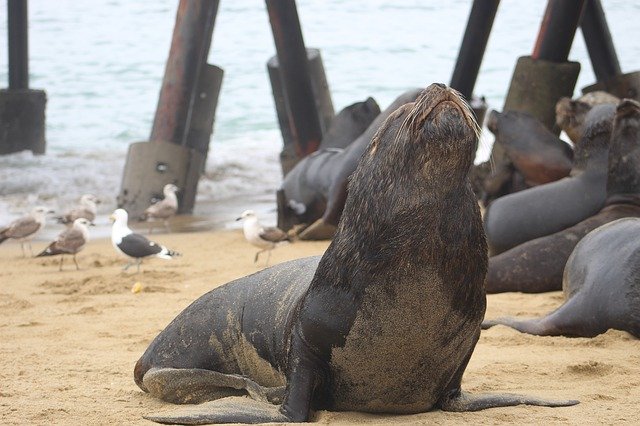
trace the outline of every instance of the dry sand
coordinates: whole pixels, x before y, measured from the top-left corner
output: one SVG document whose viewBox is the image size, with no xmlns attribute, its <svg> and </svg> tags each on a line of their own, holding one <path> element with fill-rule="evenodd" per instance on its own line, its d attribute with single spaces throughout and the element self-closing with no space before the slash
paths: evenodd
<svg viewBox="0 0 640 426">
<path fill-rule="evenodd" d="M 68 258 L 64 272 L 58 272 L 58 258 L 22 258 L 19 243 L 5 242 L 0 249 L 0 424 L 152 424 L 141 418 L 142 414 L 160 411 L 171 406 L 146 395 L 133 383 L 133 365 L 156 334 L 194 299 L 214 287 L 261 269 L 252 262 L 255 250 L 244 241 L 240 231 L 217 231 L 213 232 L 153 235 L 155 240 L 183 253 L 183 257 L 173 261 L 155 259 L 145 262 L 141 274 L 121 272 L 123 261 L 116 256 L 108 240 L 93 241 L 77 258 L 83 269 L 78 272 Z M 569 408 L 511 407 L 462 414 L 437 411 L 407 416 L 385 416 L 356 413 L 319 412 L 314 419 L 320 423 L 471 424 L 640 424 L 640 341 L 623 332 L 611 331 L 594 339 L 527 336 L 504 327 L 496 327 L 483 333 L 464 378 L 463 387 L 472 392 L 516 392 L 563 399 L 578 398 L 582 404 Z M 562 294 L 557 292 L 540 295 L 503 294 L 488 297 L 488 318 L 504 315 L 530 316 L 543 314 L 561 304 Z M 299 242 L 273 251 L 272 263 L 322 253 L 327 243 Z M 136 281 L 142 283 L 143 291 L 134 295 L 131 290 Z M 34 242 L 34 251 L 43 249 L 46 242 Z"/>
</svg>

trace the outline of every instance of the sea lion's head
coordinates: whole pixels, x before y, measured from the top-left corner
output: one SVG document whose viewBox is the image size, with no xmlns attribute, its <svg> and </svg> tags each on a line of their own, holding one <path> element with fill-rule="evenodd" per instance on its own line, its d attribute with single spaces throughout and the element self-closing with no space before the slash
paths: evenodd
<svg viewBox="0 0 640 426">
<path fill-rule="evenodd" d="M 619 102 L 618 98 L 604 91 L 594 91 L 586 94 L 575 100 L 568 97 L 561 98 L 556 104 L 555 110 L 556 114 L 556 123 L 569 137 L 574 144 L 578 144 L 583 135 L 585 120 L 587 115 L 593 106 L 604 104 L 611 104 L 615 105 Z"/>
<path fill-rule="evenodd" d="M 368 167 L 377 171 L 383 170 L 387 180 L 392 177 L 401 178 L 419 176 L 441 186 L 456 182 L 467 177 L 474 158 L 480 129 L 468 104 L 458 92 L 442 84 L 434 83 L 424 90 L 413 103 L 405 104 L 389 116 L 372 139 L 368 149 L 361 162 L 362 168 Z M 376 162 L 376 167 L 367 166 L 367 162 Z"/>
<path fill-rule="evenodd" d="M 613 127 L 613 131 L 609 153 L 609 162 L 607 186 L 607 193 L 608 197 L 621 194 L 640 195 L 640 103 L 630 99 L 624 99 L 617 105 Z"/>
</svg>

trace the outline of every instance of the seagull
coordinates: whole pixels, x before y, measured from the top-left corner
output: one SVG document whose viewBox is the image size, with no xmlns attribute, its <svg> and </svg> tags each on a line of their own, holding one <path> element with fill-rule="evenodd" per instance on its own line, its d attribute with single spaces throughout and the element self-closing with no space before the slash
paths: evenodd
<svg viewBox="0 0 640 426">
<path fill-rule="evenodd" d="M 30 241 L 44 228 L 46 221 L 46 215 L 55 212 L 53 211 L 41 206 L 34 208 L 30 214 L 15 220 L 7 227 L 3 229 L 0 229 L 0 244 L 9 238 L 18 240 L 21 244 L 23 257 L 26 257 L 24 249 L 24 243 L 27 241 L 32 257 L 33 253 Z"/>
<path fill-rule="evenodd" d="M 89 238 L 88 226 L 95 226 L 92 222 L 85 218 L 77 218 L 70 227 L 63 231 L 46 249 L 35 257 L 40 257 L 57 255 L 61 255 L 59 268 L 60 272 L 62 269 L 64 254 L 72 254 L 76 269 L 80 269 L 76 260 L 76 254 L 83 249 Z"/>
<path fill-rule="evenodd" d="M 113 221 L 111 237 L 112 243 L 117 252 L 133 260 L 133 262 L 129 262 L 122 270 L 126 270 L 135 262 L 137 266 L 137 272 L 139 272 L 142 258 L 153 256 L 165 259 L 170 259 L 176 256 L 180 256 L 180 253 L 176 252 L 154 242 L 149 240 L 141 234 L 135 233 L 128 227 L 128 213 L 123 209 L 116 209 L 110 217 Z"/>
<path fill-rule="evenodd" d="M 69 211 L 63 215 L 56 218 L 58 222 L 71 226 L 77 218 L 86 218 L 90 222 L 94 222 L 97 212 L 97 205 L 101 202 L 94 194 L 85 194 L 80 197 L 79 205 Z"/>
<path fill-rule="evenodd" d="M 179 190 L 177 186 L 173 184 L 166 184 L 163 189 L 164 198 L 148 207 L 140 217 L 140 221 L 152 221 L 158 219 L 164 221 L 165 228 L 169 231 L 168 220 L 176 214 L 178 207 L 178 201 L 175 193 Z M 153 226 L 149 227 L 149 235 L 152 232 Z"/>
<path fill-rule="evenodd" d="M 239 221 L 244 219 L 243 226 L 244 236 L 248 242 L 257 247 L 262 249 L 255 254 L 254 263 L 258 261 L 259 254 L 267 251 L 268 254 L 265 266 L 268 266 L 271 252 L 276 247 L 281 244 L 290 242 L 291 240 L 287 233 L 276 227 L 263 227 L 259 222 L 257 216 L 253 210 L 246 210 L 235 220 Z"/>
</svg>

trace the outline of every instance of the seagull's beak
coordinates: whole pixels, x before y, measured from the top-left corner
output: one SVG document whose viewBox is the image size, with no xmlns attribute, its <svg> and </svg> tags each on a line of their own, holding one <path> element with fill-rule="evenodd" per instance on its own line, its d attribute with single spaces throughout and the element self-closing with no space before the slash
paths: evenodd
<svg viewBox="0 0 640 426">
<path fill-rule="evenodd" d="M 47 211 L 47 214 L 54 214 L 55 212 L 56 211 L 51 209 Z"/>
<path fill-rule="evenodd" d="M 109 220 L 112 222 L 115 222 L 115 217 L 113 214 L 109 216 Z"/>
<path fill-rule="evenodd" d="M 95 227 L 96 226 L 94 222 L 89 222 L 89 226 L 94 226 Z"/>
<path fill-rule="evenodd" d="M 242 217 L 238 217 L 238 219 L 237 217 L 235 221 L 239 221 L 243 219 Z"/>
</svg>

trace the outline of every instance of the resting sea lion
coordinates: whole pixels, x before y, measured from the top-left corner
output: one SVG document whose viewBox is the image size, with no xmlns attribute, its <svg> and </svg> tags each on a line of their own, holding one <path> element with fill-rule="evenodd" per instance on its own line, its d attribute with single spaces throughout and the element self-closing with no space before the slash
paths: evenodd
<svg viewBox="0 0 640 426">
<path fill-rule="evenodd" d="M 283 181 L 282 188 L 290 214 L 297 215 L 299 223 L 315 224 L 299 236 L 304 239 L 327 239 L 333 236 L 346 199 L 348 178 L 354 171 L 360 158 L 377 130 L 393 111 L 402 105 L 414 101 L 422 89 L 412 89 L 402 94 L 386 109 L 376 117 L 362 134 L 344 150 L 331 149 L 318 151 L 296 165 Z"/>
<path fill-rule="evenodd" d="M 495 142 L 501 145 L 517 170 L 522 174 L 528 186 L 535 186 L 555 181 L 568 176 L 572 168 L 572 162 L 574 154 L 571 147 L 548 130 L 541 122 L 531 115 L 521 111 L 509 111 L 501 113 L 494 110 L 490 114 L 486 126 L 495 134 Z"/>
<path fill-rule="evenodd" d="M 540 335 L 558 335 L 592 337 L 612 329 L 627 331 L 640 339 L 640 275 L 638 271 L 640 263 L 640 218 L 623 218 L 598 227 L 585 236 L 577 245 L 568 260 L 564 270 L 563 289 L 565 296 L 564 304 L 544 318 L 527 320 L 520 320 L 513 318 L 502 318 L 483 322 L 483 329 L 499 324 L 506 325 L 525 333 Z"/>
<path fill-rule="evenodd" d="M 608 151 L 615 105 L 601 105 L 594 108 L 588 115 L 588 129 L 583 138 L 576 148 L 574 165 L 570 176 L 548 184 L 538 186 L 505 196 L 493 201 L 486 209 L 484 217 L 484 225 L 491 256 L 496 255 L 533 239 L 554 233 L 573 225 L 593 215 L 603 207 L 606 196 L 606 188 Z"/>
<path fill-rule="evenodd" d="M 490 259 L 488 272 L 485 285 L 488 293 L 515 291 L 535 293 L 562 289 L 562 275 L 566 262 L 576 245 L 587 233 L 604 224 L 625 217 L 640 217 L 640 104 L 632 100 L 625 99 L 618 105 L 614 122 L 614 127 L 609 151 L 607 183 L 606 187 L 607 197 L 605 205 L 598 213 L 569 228 L 556 233 L 529 241 Z"/>
<path fill-rule="evenodd" d="M 437 408 L 450 411 L 468 411 L 527 403 L 538 405 L 572 405 L 577 401 L 550 402 L 516 395 L 469 395 L 460 391 L 461 378 L 476 344 L 486 304 L 483 282 L 487 261 L 486 246 L 479 210 L 468 181 L 479 129 L 468 106 L 456 91 L 435 83 L 422 92 L 415 103 L 406 104 L 389 116 L 372 140 L 349 184 L 349 194 L 336 236 L 322 258 L 307 258 L 283 264 L 217 288 L 188 306 L 153 342 L 135 366 L 135 380 L 143 389 L 172 402 L 192 402 L 245 391 L 262 401 L 229 397 L 186 409 L 186 414 L 147 416 L 154 421 L 179 423 L 307 421 L 312 409 L 346 410 L 379 413 L 415 413 Z M 279 401 L 283 385 L 287 387 L 280 407 L 264 401 Z"/>
<path fill-rule="evenodd" d="M 604 91 L 595 91 L 586 94 L 577 99 L 573 100 L 567 97 L 561 98 L 556 104 L 556 123 L 569 137 L 574 144 L 578 144 L 583 135 L 585 119 L 587 114 L 594 105 L 607 104 L 617 105 L 620 101 L 620 99 Z"/>
</svg>

